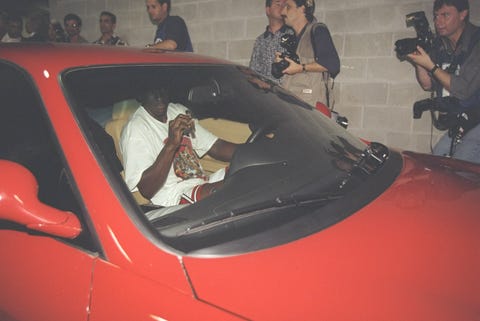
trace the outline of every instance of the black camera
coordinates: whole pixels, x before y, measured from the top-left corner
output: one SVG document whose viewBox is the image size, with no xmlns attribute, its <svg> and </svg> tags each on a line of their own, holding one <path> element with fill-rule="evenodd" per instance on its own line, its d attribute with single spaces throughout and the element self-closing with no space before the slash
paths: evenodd
<svg viewBox="0 0 480 321">
<path fill-rule="evenodd" d="M 445 130 L 458 127 L 460 120 L 465 128 L 467 124 L 464 119 L 464 109 L 457 98 L 449 96 L 445 97 L 438 97 L 430 99 L 426 99 L 415 102 L 413 108 L 413 118 L 417 119 L 421 118 L 424 111 L 431 111 L 432 115 L 433 125 L 439 130 Z M 434 111 L 438 112 L 438 115 L 433 114 Z"/>
<path fill-rule="evenodd" d="M 415 102 L 413 108 L 413 118 L 417 119 L 421 118 L 423 112 L 429 110 L 434 111 L 438 111 L 444 113 L 452 113 L 456 114 L 462 112 L 464 108 L 462 106 L 457 98 L 450 96 L 441 97 L 433 98 L 426 99 Z"/>
<path fill-rule="evenodd" d="M 281 47 L 285 48 L 285 52 L 280 55 L 281 61 L 272 63 L 271 70 L 272 75 L 277 79 L 281 78 L 283 75 L 283 71 L 289 66 L 289 62 L 284 58 L 288 57 L 297 63 L 300 63 L 299 57 L 296 53 L 297 41 L 295 35 L 291 34 L 286 34 L 281 37 L 280 42 Z"/>
<path fill-rule="evenodd" d="M 433 125 L 439 130 L 448 130 L 448 135 L 452 138 L 453 146 L 463 137 L 464 137 L 469 130 L 480 124 L 480 112 L 476 109 L 471 109 L 463 105 L 459 99 L 449 96 L 444 97 L 439 97 L 431 99 L 425 99 L 416 102 L 413 107 L 413 118 L 421 118 L 423 112 L 429 110 L 431 113 Z M 439 113 L 434 113 L 436 111 Z"/>
<path fill-rule="evenodd" d="M 423 11 L 415 12 L 406 15 L 406 24 L 408 28 L 413 26 L 417 34 L 417 38 L 406 38 L 395 41 L 395 50 L 398 56 L 403 57 L 407 55 L 416 51 L 418 46 L 422 47 L 427 53 L 431 50 L 434 40 L 434 35 L 431 30 L 427 19 Z"/>
</svg>

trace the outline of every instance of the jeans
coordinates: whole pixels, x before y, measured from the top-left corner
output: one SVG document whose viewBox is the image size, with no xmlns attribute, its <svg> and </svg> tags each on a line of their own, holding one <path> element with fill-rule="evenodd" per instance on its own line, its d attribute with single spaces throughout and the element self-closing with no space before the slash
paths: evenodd
<svg viewBox="0 0 480 321">
<path fill-rule="evenodd" d="M 455 145 L 454 149 L 453 158 L 469 161 L 475 163 L 480 164 L 480 124 L 479 124 L 473 128 L 462 138 L 460 142 Z M 452 140 L 446 132 L 441 138 L 435 146 L 433 150 L 433 155 L 448 156 Z"/>
</svg>

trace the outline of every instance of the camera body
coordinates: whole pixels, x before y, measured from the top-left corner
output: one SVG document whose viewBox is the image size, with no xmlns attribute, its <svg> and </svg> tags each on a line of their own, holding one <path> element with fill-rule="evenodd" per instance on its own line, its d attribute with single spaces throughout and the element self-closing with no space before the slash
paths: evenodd
<svg viewBox="0 0 480 321">
<path fill-rule="evenodd" d="M 413 108 L 413 118 L 418 119 L 422 117 L 423 112 L 429 110 L 434 111 L 438 111 L 442 113 L 450 113 L 457 114 L 465 110 L 460 103 L 459 99 L 451 96 L 444 96 L 446 97 L 441 97 L 425 99 L 415 102 Z"/>
<path fill-rule="evenodd" d="M 458 99 L 450 96 L 440 97 L 421 100 L 414 103 L 413 110 L 413 118 L 417 119 L 421 118 L 424 111 L 431 111 L 432 115 L 433 125 L 439 130 L 458 130 L 458 128 L 471 128 L 470 123 L 473 119 L 469 120 L 465 110 Z M 438 112 L 438 115 L 437 115 L 432 112 Z"/>
<path fill-rule="evenodd" d="M 395 50 L 398 56 L 402 57 L 407 55 L 416 51 L 417 46 L 421 47 L 428 53 L 432 48 L 434 40 L 434 35 L 431 30 L 427 19 L 426 18 L 424 11 L 418 11 L 406 15 L 406 24 L 408 28 L 413 26 L 417 34 L 417 38 L 406 38 L 395 41 Z"/>
<path fill-rule="evenodd" d="M 291 34 L 284 34 L 280 40 L 280 44 L 286 51 L 280 55 L 281 61 L 272 63 L 271 70 L 272 76 L 276 78 L 276 79 L 280 79 L 283 75 L 283 70 L 289 67 L 289 62 L 284 58 L 288 57 L 297 63 L 300 63 L 299 57 L 296 53 L 297 41 L 295 35 Z"/>
</svg>

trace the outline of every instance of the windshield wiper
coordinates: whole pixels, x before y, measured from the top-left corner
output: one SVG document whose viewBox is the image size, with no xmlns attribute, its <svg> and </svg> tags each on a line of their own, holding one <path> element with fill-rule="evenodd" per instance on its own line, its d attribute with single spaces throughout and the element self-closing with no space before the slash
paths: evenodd
<svg viewBox="0 0 480 321">
<path fill-rule="evenodd" d="M 280 209 L 283 210 L 291 208 L 314 206 L 316 207 L 323 206 L 329 203 L 329 202 L 337 200 L 343 197 L 343 195 L 326 195 L 328 196 L 310 197 L 303 197 L 287 198 L 283 199 L 279 197 L 273 200 L 237 208 L 229 211 L 229 212 L 209 218 L 198 224 L 189 227 L 184 231 L 178 234 L 177 236 L 183 236 L 200 232 L 214 228 L 218 226 L 246 219 L 252 217 L 256 217 L 269 214 Z"/>
</svg>

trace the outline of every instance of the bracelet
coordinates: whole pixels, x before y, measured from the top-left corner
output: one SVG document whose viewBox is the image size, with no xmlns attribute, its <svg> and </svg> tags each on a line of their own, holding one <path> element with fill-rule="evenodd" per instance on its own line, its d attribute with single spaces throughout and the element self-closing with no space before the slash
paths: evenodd
<svg viewBox="0 0 480 321">
<path fill-rule="evenodd" d="M 307 72 L 306 68 L 306 65 L 304 64 L 302 64 L 302 72 L 306 73 Z"/>
<path fill-rule="evenodd" d="M 433 78 L 435 71 L 439 68 L 441 67 L 437 64 L 435 64 L 433 68 L 429 71 L 430 76 L 432 76 Z"/>
</svg>

